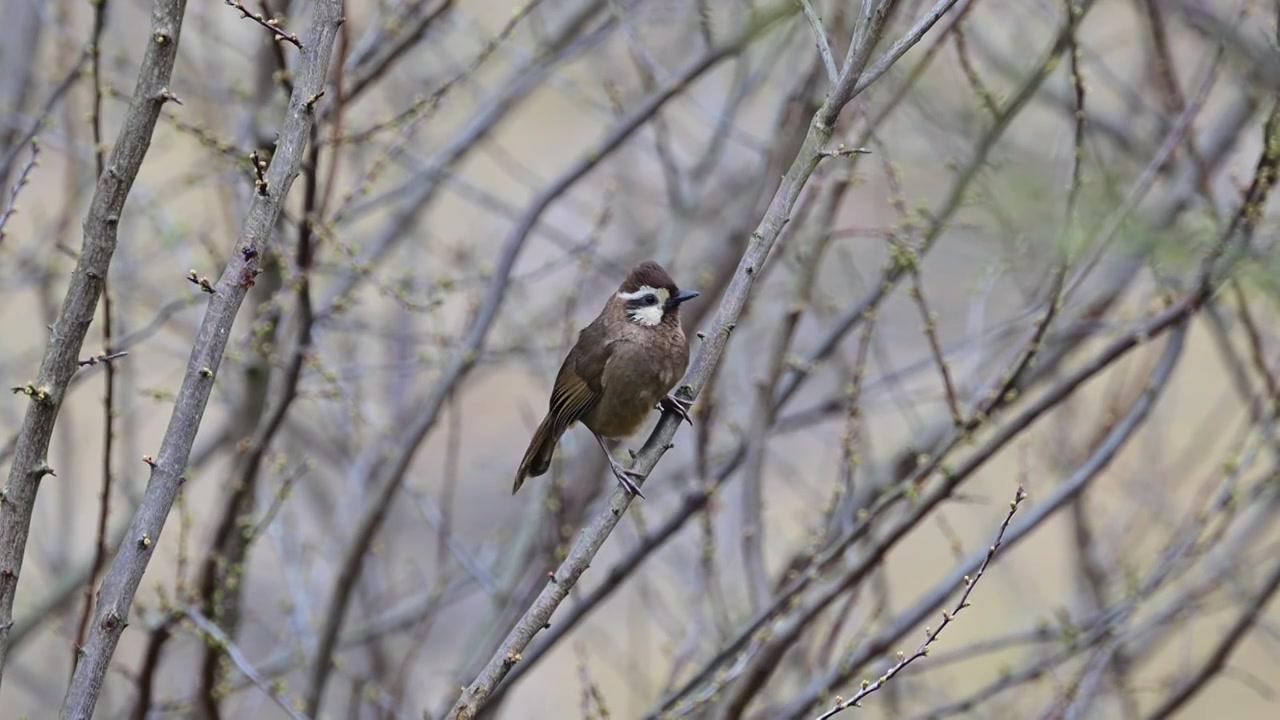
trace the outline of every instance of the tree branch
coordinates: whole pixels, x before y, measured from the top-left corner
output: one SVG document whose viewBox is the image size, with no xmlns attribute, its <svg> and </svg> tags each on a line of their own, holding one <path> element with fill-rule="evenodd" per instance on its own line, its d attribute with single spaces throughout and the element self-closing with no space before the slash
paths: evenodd
<svg viewBox="0 0 1280 720">
<path fill-rule="evenodd" d="M 762 220 L 753 232 L 691 368 L 676 394 L 692 402 L 713 375 L 757 277 L 809 178 L 822 158 L 824 147 L 831 138 L 840 111 L 854 96 L 856 83 L 873 46 L 879 38 L 890 1 L 868 12 L 835 89 L 815 114 L 800 149 L 774 195 Z M 583 530 L 564 562 L 551 574 L 549 583 L 512 629 L 476 679 L 463 692 L 448 715 L 451 720 L 468 720 L 475 717 L 514 665 L 535 634 L 547 626 L 552 615 L 591 562 L 633 499 L 627 491 L 617 489 L 606 506 Z M 672 413 L 665 413 L 632 465 L 646 478 L 671 444 L 680 419 Z"/>
<path fill-rule="evenodd" d="M 82 249 L 57 318 L 50 335 L 36 380 L 27 386 L 33 389 L 15 449 L 0 509 L 0 675 L 4 668 L 13 621 L 12 611 L 40 480 L 52 472 L 47 457 L 51 436 L 68 385 L 79 367 L 78 357 L 96 308 L 117 242 L 119 221 L 127 198 L 146 155 L 162 107 L 170 95 L 168 88 L 176 58 L 185 0 L 156 0 L 147 44 L 134 93 L 106 167 L 98 179 L 84 224 Z"/>
</svg>

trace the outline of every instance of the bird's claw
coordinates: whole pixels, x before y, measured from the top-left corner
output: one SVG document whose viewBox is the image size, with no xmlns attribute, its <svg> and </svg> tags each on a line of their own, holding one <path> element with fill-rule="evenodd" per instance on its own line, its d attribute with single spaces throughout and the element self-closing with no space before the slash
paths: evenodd
<svg viewBox="0 0 1280 720">
<path fill-rule="evenodd" d="M 692 420 L 689 412 L 692 405 L 692 401 L 687 401 L 670 394 L 667 394 L 659 403 L 658 407 L 664 411 L 672 412 L 678 415 L 683 421 L 688 422 L 692 427 Z"/>
<path fill-rule="evenodd" d="M 609 459 L 612 472 L 619 483 L 633 495 L 645 499 L 639 487 L 631 478 L 644 479 L 644 474 L 637 471 L 624 468 L 611 457 Z"/>
</svg>

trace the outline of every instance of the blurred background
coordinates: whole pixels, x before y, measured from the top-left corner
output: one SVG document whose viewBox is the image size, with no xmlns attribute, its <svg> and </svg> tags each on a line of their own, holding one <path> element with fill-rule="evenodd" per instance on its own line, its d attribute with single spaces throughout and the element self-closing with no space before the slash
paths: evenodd
<svg viewBox="0 0 1280 720">
<path fill-rule="evenodd" d="M 863 80 L 757 279 L 718 368 L 644 490 L 490 705 L 493 718 L 815 717 L 915 652 L 957 603 L 999 534 L 1002 540 L 956 617 L 921 656 L 845 714 L 889 718 L 1274 718 L 1280 705 L 1280 607 L 1276 607 L 1280 373 L 1273 203 L 1265 201 L 1279 158 L 1277 4 L 1242 0 L 871 0 L 889 15 Z M 348 1 L 311 150 L 235 328 L 188 465 L 187 480 L 154 551 L 97 706 L 99 718 L 277 718 L 315 693 L 327 718 L 443 718 L 617 486 L 585 429 L 566 435 L 551 472 L 510 495 L 511 480 L 564 354 L 634 263 L 652 257 L 701 296 L 682 313 L 695 357 L 740 257 L 832 84 L 820 45 L 840 64 L 859 25 L 863 3 L 782 0 Z M 66 689 L 87 603 L 111 555 L 143 494 L 208 298 L 187 273 L 216 279 L 229 259 L 254 188 L 253 151 L 269 156 L 299 52 L 230 3 L 188 3 L 168 102 L 125 210 L 108 283 L 112 336 L 103 339 L 103 307 L 80 355 L 129 353 L 79 370 L 58 419 L 20 576 L 0 704 L 4 718 L 53 718 Z M 0 370 L 5 388 L 33 380 L 77 254 L 95 181 L 95 116 L 109 148 L 133 91 L 152 9 L 146 0 L 4 0 L 0 42 Z M 302 36 L 312 2 L 245 0 L 240 7 Z M 0 457 L 7 474 L 28 398 L 17 392 L 0 402 Z M 500 296 L 497 319 L 474 347 L 477 307 Z M 456 352 L 476 352 L 466 373 L 446 372 Z M 334 670 L 317 688 L 312 670 L 328 662 Z M 89 68 L 98 37 L 98 92 Z M 623 444 L 638 451 L 653 425 Z M 895 61 L 895 42 L 920 39 Z"/>
</svg>

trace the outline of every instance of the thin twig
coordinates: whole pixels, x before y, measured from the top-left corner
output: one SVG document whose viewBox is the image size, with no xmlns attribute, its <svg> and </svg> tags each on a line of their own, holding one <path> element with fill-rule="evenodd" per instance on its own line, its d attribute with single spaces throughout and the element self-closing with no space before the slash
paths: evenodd
<svg viewBox="0 0 1280 720">
<path fill-rule="evenodd" d="M 276 18 L 267 19 L 260 13 L 251 12 L 237 0 L 224 0 L 225 4 L 239 11 L 242 19 L 250 19 L 268 30 L 279 40 L 290 43 L 300 50 L 303 48 L 297 35 L 285 32 L 280 26 L 279 22 Z"/>
<path fill-rule="evenodd" d="M 809 0 L 798 0 L 808 21 L 812 27 L 821 59 L 826 70 L 829 81 L 834 85 L 838 82 L 840 76 L 826 32 L 822 19 L 818 16 Z"/>
<path fill-rule="evenodd" d="M 292 701 L 280 695 L 276 690 L 274 685 L 260 675 L 235 643 L 215 624 L 194 607 L 185 607 L 181 613 L 203 633 L 209 636 L 209 641 L 218 646 L 235 665 L 238 670 L 266 695 L 293 720 L 308 720 L 308 716 L 296 710 Z"/>
<path fill-rule="evenodd" d="M 5 235 L 4 228 L 8 221 L 17 211 L 17 201 L 22 188 L 29 183 L 32 170 L 38 166 L 38 160 L 40 149 L 38 138 L 33 137 L 30 142 L 31 148 L 28 160 L 23 166 L 10 190 L 8 200 L 3 210 L 0 214 L 0 244 L 4 242 Z"/>
<path fill-rule="evenodd" d="M 967 599 L 983 576 L 990 562 L 1000 547 L 1005 533 L 1019 506 L 1027 496 L 1023 487 L 1019 485 L 1004 520 L 1000 526 L 995 540 L 988 550 L 982 563 L 974 575 L 964 577 L 964 590 L 956 604 L 950 612 L 944 610 L 942 614 L 943 620 L 935 629 L 925 628 L 926 638 L 911 655 L 898 654 L 898 661 L 873 682 L 864 680 L 858 692 L 848 699 L 843 699 L 837 696 L 834 706 L 818 716 L 815 720 L 827 720 L 845 709 L 858 706 L 863 699 L 882 688 L 895 676 L 913 662 L 928 655 L 930 647 L 960 612 L 971 605 Z"/>
</svg>

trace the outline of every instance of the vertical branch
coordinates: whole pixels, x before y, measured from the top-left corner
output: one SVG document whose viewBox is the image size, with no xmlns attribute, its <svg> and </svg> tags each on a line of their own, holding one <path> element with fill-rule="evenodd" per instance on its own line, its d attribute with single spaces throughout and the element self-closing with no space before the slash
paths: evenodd
<svg viewBox="0 0 1280 720">
<path fill-rule="evenodd" d="M 104 370 L 103 435 L 101 494 L 97 533 L 92 564 L 85 588 L 84 605 L 72 649 L 72 673 L 79 658 L 79 647 L 83 643 L 92 607 L 92 591 L 107 554 L 106 537 L 112 487 L 112 477 L 115 403 L 115 368 L 113 362 L 106 362 Z M 90 66 L 93 88 L 90 120 L 95 162 L 95 177 L 101 177 L 104 167 L 102 132 L 102 113 L 101 43 L 106 22 L 107 0 L 93 0 L 94 13 L 93 32 L 90 44 Z M 108 272 L 102 277 L 102 320 L 103 356 L 110 356 L 113 352 L 112 311 Z"/>
</svg>

